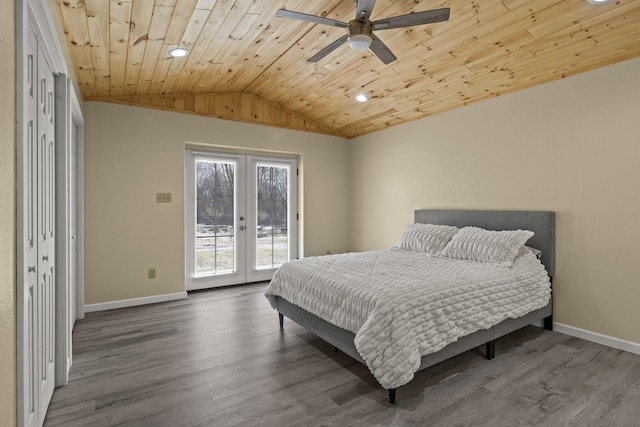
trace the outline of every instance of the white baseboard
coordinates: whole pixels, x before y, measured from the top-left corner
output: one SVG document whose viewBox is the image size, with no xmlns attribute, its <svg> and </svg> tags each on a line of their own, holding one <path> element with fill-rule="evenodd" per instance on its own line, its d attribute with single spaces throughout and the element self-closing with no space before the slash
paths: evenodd
<svg viewBox="0 0 640 427">
<path fill-rule="evenodd" d="M 115 309 L 156 303 L 177 300 L 187 298 L 187 291 L 178 293 L 157 295 L 145 297 L 113 301 L 109 302 L 85 305 L 84 308 L 85 313 Z"/>
<path fill-rule="evenodd" d="M 554 322 L 553 327 L 554 331 L 593 342 L 632 353 L 640 355 L 640 344 L 612 337 L 589 331 L 563 324 Z"/>
</svg>

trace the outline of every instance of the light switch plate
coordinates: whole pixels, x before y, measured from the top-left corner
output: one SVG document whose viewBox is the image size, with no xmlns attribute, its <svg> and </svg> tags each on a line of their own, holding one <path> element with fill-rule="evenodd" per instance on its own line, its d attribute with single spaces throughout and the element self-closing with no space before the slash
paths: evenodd
<svg viewBox="0 0 640 427">
<path fill-rule="evenodd" d="M 156 202 L 159 203 L 171 203 L 171 193 L 156 193 Z"/>
</svg>

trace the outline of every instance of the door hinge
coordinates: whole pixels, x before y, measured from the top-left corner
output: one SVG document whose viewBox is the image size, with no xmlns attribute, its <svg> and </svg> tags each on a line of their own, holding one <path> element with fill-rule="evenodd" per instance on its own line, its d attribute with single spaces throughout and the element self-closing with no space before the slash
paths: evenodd
<svg viewBox="0 0 640 427">
<path fill-rule="evenodd" d="M 297 167 L 296 172 L 296 176 L 299 176 L 299 170 Z"/>
<path fill-rule="evenodd" d="M 299 213 L 296 214 L 296 219 L 299 220 Z"/>
</svg>

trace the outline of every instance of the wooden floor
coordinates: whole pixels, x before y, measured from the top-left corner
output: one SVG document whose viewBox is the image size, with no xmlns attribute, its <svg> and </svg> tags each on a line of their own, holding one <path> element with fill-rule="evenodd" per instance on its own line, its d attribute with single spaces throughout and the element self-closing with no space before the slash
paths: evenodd
<svg viewBox="0 0 640 427">
<path fill-rule="evenodd" d="M 56 389 L 46 419 L 45 426 L 350 426 L 636 426 L 640 425 L 640 356 L 530 326 L 501 339 L 497 343 L 495 360 L 484 359 L 481 347 L 418 373 L 410 384 L 398 389 L 398 404 L 389 405 L 386 391 L 379 387 L 364 365 L 359 364 L 286 318 L 284 331 L 279 330 L 277 316 L 263 296 L 266 283 L 194 293 L 186 300 L 89 314 L 75 327 L 73 361 L 69 385 Z"/>
</svg>

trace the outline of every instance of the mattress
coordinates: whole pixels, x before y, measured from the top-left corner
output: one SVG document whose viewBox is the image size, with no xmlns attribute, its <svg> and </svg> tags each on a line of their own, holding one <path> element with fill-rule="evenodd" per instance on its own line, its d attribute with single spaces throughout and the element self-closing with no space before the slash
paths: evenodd
<svg viewBox="0 0 640 427">
<path fill-rule="evenodd" d="M 550 298 L 550 282 L 547 272 L 536 256 L 523 249 L 512 267 L 507 268 L 479 262 L 427 256 L 423 253 L 395 250 L 384 250 L 305 258 L 284 263 L 276 272 L 265 294 L 275 308 L 275 296 L 279 296 L 326 321 L 355 334 L 355 346 L 374 376 L 384 388 L 392 389 L 408 383 L 419 368 L 421 356 L 438 351 L 459 338 L 477 331 L 490 328 L 508 318 L 517 318 L 547 305 Z"/>
</svg>

